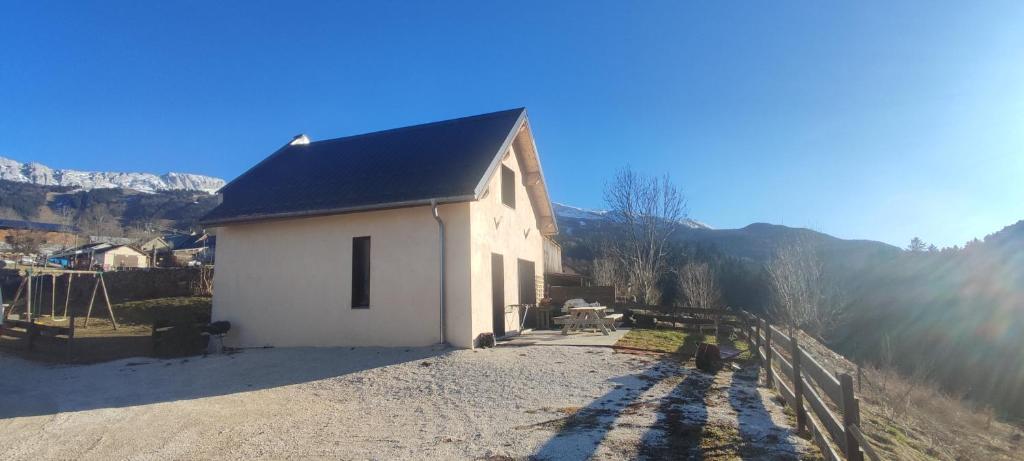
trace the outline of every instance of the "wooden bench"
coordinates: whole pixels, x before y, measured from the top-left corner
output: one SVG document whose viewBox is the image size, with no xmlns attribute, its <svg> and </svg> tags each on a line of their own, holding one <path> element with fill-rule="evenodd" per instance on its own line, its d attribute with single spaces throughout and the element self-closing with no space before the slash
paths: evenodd
<svg viewBox="0 0 1024 461">
<path fill-rule="evenodd" d="M 564 315 L 560 316 L 557 316 L 552 319 L 554 324 L 557 325 L 564 325 L 570 322 L 571 322 L 572 316 L 570 315 Z"/>
<path fill-rule="evenodd" d="M 607 327 L 614 331 L 617 330 L 615 323 L 621 321 L 624 315 L 619 313 L 615 313 L 613 314 L 608 314 L 603 317 L 603 319 Z"/>
</svg>

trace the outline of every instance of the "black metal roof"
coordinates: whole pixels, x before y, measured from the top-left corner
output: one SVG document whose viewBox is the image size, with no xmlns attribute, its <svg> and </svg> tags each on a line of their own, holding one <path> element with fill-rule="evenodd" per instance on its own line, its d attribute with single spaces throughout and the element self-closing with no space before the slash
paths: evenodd
<svg viewBox="0 0 1024 461">
<path fill-rule="evenodd" d="M 525 115 L 525 109 L 520 108 L 486 114 L 298 145 L 286 145 L 221 189 L 224 202 L 203 218 L 203 223 L 212 224 L 280 217 L 326 214 L 424 204 L 433 199 L 440 203 L 473 200 L 488 169 L 514 137 L 516 128 Z"/>
<path fill-rule="evenodd" d="M 212 247 L 216 245 L 216 237 L 205 233 L 195 233 L 197 234 L 172 235 L 163 237 L 165 241 L 169 244 L 169 249 L 174 250 L 187 250 L 208 247 Z"/>
</svg>

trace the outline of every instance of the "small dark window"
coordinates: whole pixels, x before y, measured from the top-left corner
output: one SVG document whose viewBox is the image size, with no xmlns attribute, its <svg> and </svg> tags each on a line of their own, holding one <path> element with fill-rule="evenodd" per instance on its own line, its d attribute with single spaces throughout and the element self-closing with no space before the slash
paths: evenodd
<svg viewBox="0 0 1024 461">
<path fill-rule="evenodd" d="M 353 238 L 352 257 L 352 291 L 351 308 L 368 308 L 370 305 L 370 249 L 371 245 L 370 236 Z"/>
<path fill-rule="evenodd" d="M 503 165 L 502 168 L 501 182 L 502 196 L 502 202 L 506 205 L 512 208 L 515 208 L 516 202 L 515 191 L 516 193 L 515 182 L 515 172 L 509 168 Z"/>
</svg>

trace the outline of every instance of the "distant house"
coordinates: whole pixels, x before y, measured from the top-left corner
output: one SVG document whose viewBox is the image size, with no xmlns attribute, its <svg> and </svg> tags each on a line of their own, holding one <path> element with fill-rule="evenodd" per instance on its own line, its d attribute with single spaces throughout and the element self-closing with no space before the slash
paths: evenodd
<svg viewBox="0 0 1024 461">
<path fill-rule="evenodd" d="M 216 236 L 203 232 L 187 234 L 172 234 L 153 238 L 140 244 L 139 249 L 148 255 L 154 267 L 178 267 L 202 264 L 213 264 L 216 247 Z"/>
<path fill-rule="evenodd" d="M 106 243 L 92 243 L 54 253 L 49 257 L 50 261 L 59 262 L 72 269 L 90 270 L 94 269 L 111 270 L 122 268 L 140 268 L 149 267 L 149 259 L 147 255 L 131 246 Z"/>
<path fill-rule="evenodd" d="M 519 304 L 535 303 L 542 282 L 544 237 L 558 233 L 525 108 L 315 142 L 301 134 L 223 188 L 223 203 L 203 219 L 204 225 L 217 228 L 218 248 L 213 305 L 213 319 L 233 322 L 228 340 L 242 346 L 413 346 L 447 342 L 458 347 L 473 347 L 482 333 L 509 334 L 519 330 Z"/>
</svg>

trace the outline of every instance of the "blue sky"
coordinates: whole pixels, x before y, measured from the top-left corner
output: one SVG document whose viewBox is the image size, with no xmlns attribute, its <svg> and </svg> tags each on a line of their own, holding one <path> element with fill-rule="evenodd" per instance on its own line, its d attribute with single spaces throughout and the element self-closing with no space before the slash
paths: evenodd
<svg viewBox="0 0 1024 461">
<path fill-rule="evenodd" d="M 808 227 L 845 238 L 867 238 L 903 245 L 915 235 L 944 247 L 986 235 L 1024 217 L 1024 2 L 588 2 L 553 5 L 549 2 L 70 2 L 0 2 L 0 155 L 68 168 L 123 171 L 184 171 L 233 178 L 299 132 L 321 139 L 520 106 L 529 110 L 553 200 L 583 207 L 602 207 L 602 182 L 626 163 L 645 173 L 669 173 L 688 193 L 691 217 L 725 229 L 762 221 Z"/>
</svg>

